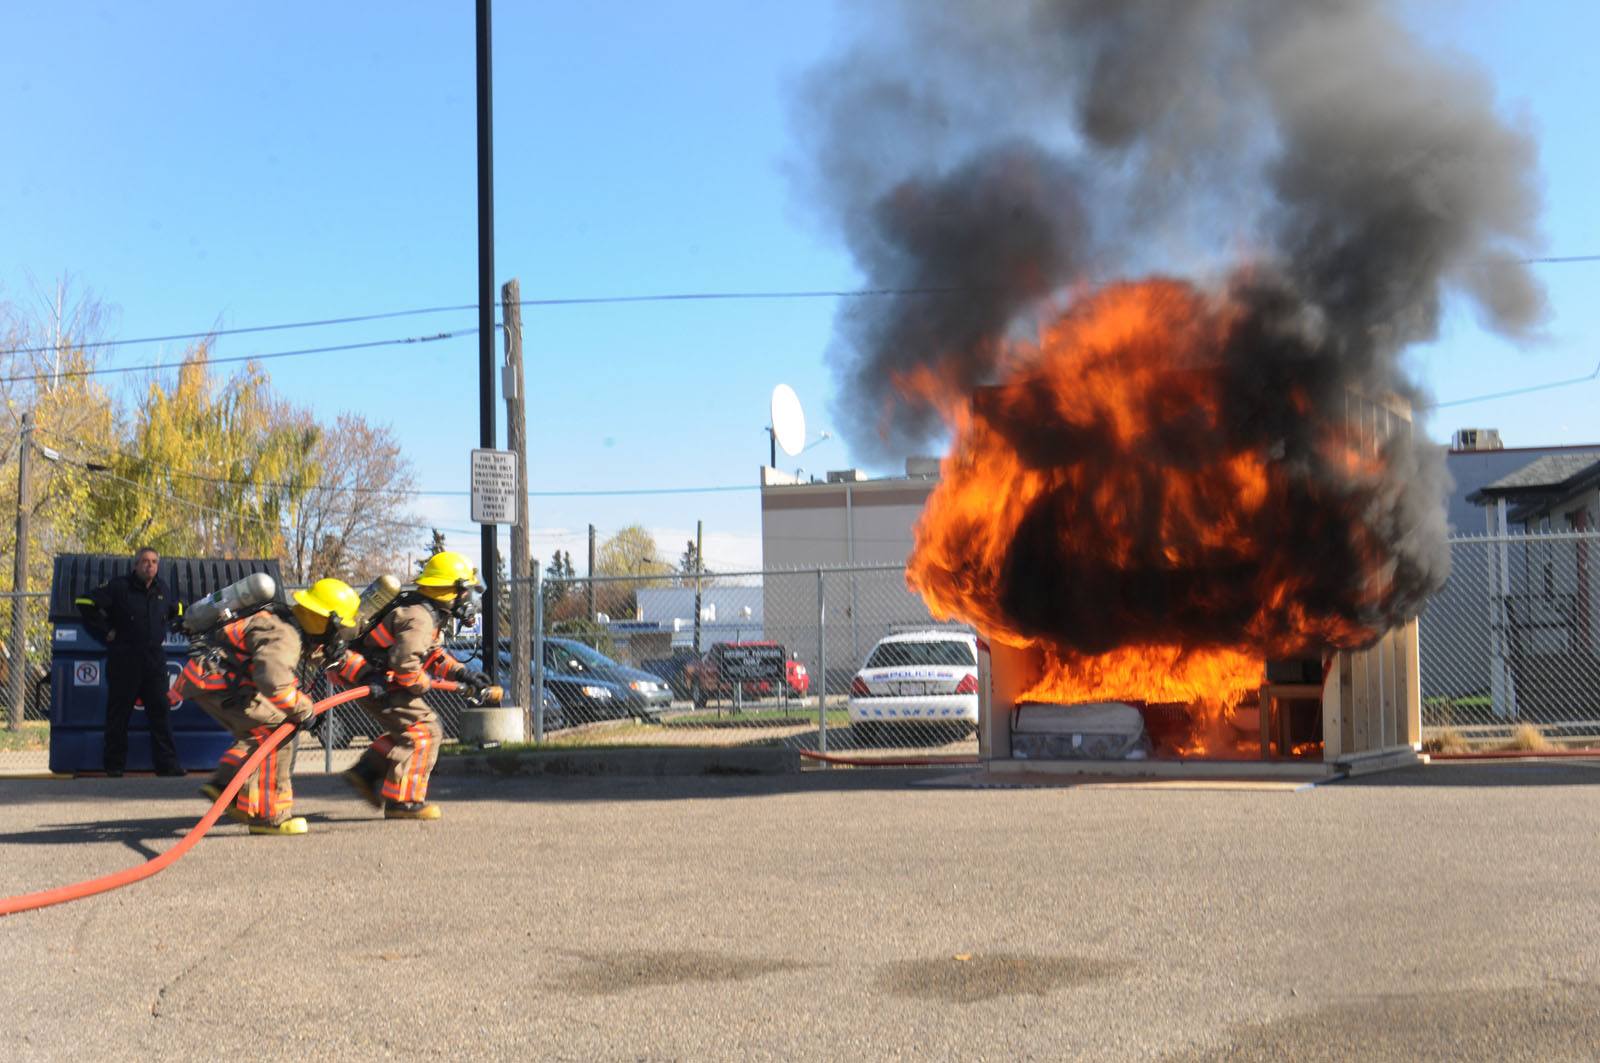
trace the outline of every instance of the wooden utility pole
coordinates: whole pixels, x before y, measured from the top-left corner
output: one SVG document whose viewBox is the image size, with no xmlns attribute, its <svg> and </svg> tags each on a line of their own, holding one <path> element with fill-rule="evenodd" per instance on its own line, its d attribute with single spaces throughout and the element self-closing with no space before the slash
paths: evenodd
<svg viewBox="0 0 1600 1063">
<path fill-rule="evenodd" d="M 23 414 L 20 435 L 14 568 L 12 626 L 8 675 L 9 681 L 9 703 L 8 730 L 19 731 L 22 726 L 25 708 L 27 663 L 25 631 L 29 526 L 31 504 L 30 489 L 30 458 L 35 415 L 30 411 Z"/>
<path fill-rule="evenodd" d="M 501 300 L 505 355 L 503 390 L 506 405 L 508 446 L 515 456 L 517 492 L 514 522 L 511 531 L 510 589 L 511 609 L 510 702 L 530 713 L 532 706 L 530 687 L 530 652 L 533 637 L 529 626 L 531 585 L 529 581 L 529 516 L 521 319 L 520 314 L 520 283 L 514 278 L 501 287 Z"/>
</svg>

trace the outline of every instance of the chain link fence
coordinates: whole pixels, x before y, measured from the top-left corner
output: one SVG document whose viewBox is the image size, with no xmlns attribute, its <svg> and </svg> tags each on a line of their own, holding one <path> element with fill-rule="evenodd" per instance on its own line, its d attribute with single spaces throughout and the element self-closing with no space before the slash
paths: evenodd
<svg viewBox="0 0 1600 1063">
<path fill-rule="evenodd" d="M 1534 724 L 1550 736 L 1600 736 L 1600 572 L 1600 533 L 1548 533 L 1531 535 L 1462 537 L 1451 540 L 1452 570 L 1445 588 L 1428 603 L 1419 625 L 1424 730 L 1453 729 L 1469 737 L 1502 735 L 1518 724 Z"/>
<path fill-rule="evenodd" d="M 693 576 L 534 579 L 533 678 L 545 691 L 528 713 L 528 732 L 554 742 L 786 746 L 822 753 L 885 757 L 976 754 L 976 662 L 972 629 L 934 621 L 919 596 L 907 588 L 903 565 L 707 574 L 697 586 Z M 1428 603 L 1419 625 L 1423 730 L 1453 729 L 1470 738 L 1503 736 L 1518 724 L 1535 724 L 1552 737 L 1600 737 L 1600 532 L 1452 538 L 1452 571 L 1445 588 Z M 50 712 L 50 632 L 46 594 L 0 594 L 0 688 L 7 704 L 5 720 L 48 721 Z M 332 750 L 364 746 L 380 730 L 354 705 L 331 709 L 314 739 Z M 428 694 L 449 739 L 457 739 L 468 700 L 457 691 Z M 500 601 L 497 679 L 509 688 L 511 616 L 506 597 Z M 465 633 L 446 642 L 455 657 L 481 668 L 484 651 L 477 636 Z M 324 675 L 307 671 L 304 681 L 317 698 L 331 693 Z M 13 705 L 12 661 L 22 660 L 20 718 Z M 13 609 L 22 608 L 22 646 L 13 635 Z"/>
<path fill-rule="evenodd" d="M 50 713 L 51 679 L 51 628 L 48 618 L 49 594 L 0 592 L 0 624 L 4 625 L 3 639 L 0 643 L 0 697 L 6 707 L 0 711 L 0 726 L 13 729 L 27 721 L 48 721 Z"/>
<path fill-rule="evenodd" d="M 541 632 L 534 638 L 545 695 L 541 732 L 553 740 L 694 745 L 780 745 L 818 753 L 880 755 L 976 754 L 977 701 L 975 640 L 971 629 L 937 623 L 906 583 L 903 564 L 842 568 L 718 573 L 696 582 L 693 576 L 542 579 L 538 585 Z"/>
<path fill-rule="evenodd" d="M 717 574 L 696 588 L 692 577 L 545 580 L 540 584 L 547 734 L 579 733 L 585 742 L 642 741 L 696 744 L 779 744 L 820 752 L 877 756 L 976 754 L 977 709 L 974 634 L 970 628 L 936 622 L 906 582 L 903 565 Z M 1452 575 L 1443 590 L 1427 604 L 1419 625 L 1424 730 L 1456 729 L 1469 737 L 1501 737 L 1520 724 L 1534 724 L 1551 737 L 1600 737 L 1600 533 L 1452 538 Z M 660 691 L 640 690 L 653 679 Z"/>
</svg>

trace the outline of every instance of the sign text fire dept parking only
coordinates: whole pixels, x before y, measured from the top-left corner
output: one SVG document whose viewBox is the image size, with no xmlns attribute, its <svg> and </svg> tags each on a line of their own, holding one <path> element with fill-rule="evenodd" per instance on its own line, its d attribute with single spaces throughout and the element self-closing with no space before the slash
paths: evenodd
<svg viewBox="0 0 1600 1063">
<path fill-rule="evenodd" d="M 517 482 L 515 456 L 511 451 L 491 449 L 472 449 L 471 454 L 471 520 L 481 524 L 511 524 L 515 522 Z"/>
</svg>

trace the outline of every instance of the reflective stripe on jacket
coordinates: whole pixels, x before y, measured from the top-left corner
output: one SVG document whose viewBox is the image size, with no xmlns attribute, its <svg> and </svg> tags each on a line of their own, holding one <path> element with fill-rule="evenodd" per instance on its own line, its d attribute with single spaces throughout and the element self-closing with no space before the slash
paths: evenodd
<svg viewBox="0 0 1600 1063">
<path fill-rule="evenodd" d="M 185 676 L 202 689 L 220 689 L 213 685 L 220 679 L 226 687 L 254 687 L 274 707 L 292 716 L 307 698 L 301 690 L 297 672 L 302 658 L 302 639 L 298 627 L 268 608 L 224 625 L 215 639 L 224 667 L 224 671 L 189 676 L 189 668 L 185 669 Z"/>
<path fill-rule="evenodd" d="M 415 693 L 425 693 L 431 686 L 429 675 L 448 679 L 462 674 L 467 669 L 443 651 L 439 612 L 432 606 L 423 602 L 412 602 L 395 608 L 356 643 L 357 650 L 366 652 L 375 661 L 384 661 L 395 685 Z"/>
</svg>

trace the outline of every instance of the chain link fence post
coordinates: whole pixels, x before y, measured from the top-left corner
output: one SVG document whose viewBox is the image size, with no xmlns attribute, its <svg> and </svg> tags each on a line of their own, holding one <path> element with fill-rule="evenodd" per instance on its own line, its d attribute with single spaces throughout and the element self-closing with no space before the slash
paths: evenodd
<svg viewBox="0 0 1600 1063">
<path fill-rule="evenodd" d="M 825 574 L 823 570 L 817 569 L 817 614 L 819 683 L 818 702 L 818 751 L 824 755 L 827 751 L 827 687 L 828 675 L 826 649 L 826 615 Z M 827 761 L 822 761 L 823 768 L 827 767 Z"/>
<path fill-rule="evenodd" d="M 530 732 L 535 743 L 543 743 L 545 720 L 544 716 L 545 696 L 544 673 L 544 595 L 541 570 L 535 565 L 532 577 L 532 629 L 530 642 L 532 649 L 532 677 L 529 696 Z"/>
<path fill-rule="evenodd" d="M 337 726 L 337 719 L 335 715 L 341 710 L 336 706 L 325 714 L 325 718 L 322 722 L 321 732 L 324 755 L 324 774 L 331 774 L 334 743 L 334 732 Z M 318 697 L 326 696 L 330 692 L 329 687 L 325 680 L 319 677 Z"/>
</svg>

